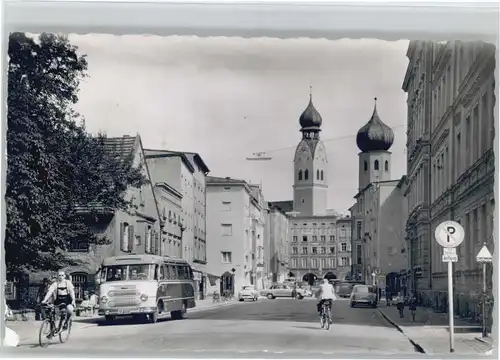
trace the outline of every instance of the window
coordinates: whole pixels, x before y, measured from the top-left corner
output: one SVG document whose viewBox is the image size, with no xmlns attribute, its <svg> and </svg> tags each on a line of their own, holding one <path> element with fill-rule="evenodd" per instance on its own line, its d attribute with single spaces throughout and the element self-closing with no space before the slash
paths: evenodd
<svg viewBox="0 0 500 360">
<path fill-rule="evenodd" d="M 334 254 L 335 252 L 335 247 L 331 247 L 329 248 L 330 254 Z"/>
<path fill-rule="evenodd" d="M 225 236 L 232 236 L 232 224 L 221 224 L 222 230 L 222 235 Z"/>
<path fill-rule="evenodd" d="M 356 225 L 357 227 L 357 231 L 356 229 L 357 235 L 357 239 L 361 239 L 362 237 L 362 224 L 359 220 Z"/>
<path fill-rule="evenodd" d="M 232 256 L 231 252 L 221 252 L 222 259 L 222 263 L 224 263 L 228 264 L 232 262 Z"/>
<path fill-rule="evenodd" d="M 321 181 L 325 180 L 324 179 L 324 173 L 322 169 L 321 171 Z"/>
<path fill-rule="evenodd" d="M 227 201 L 223 201 L 222 204 L 222 211 L 231 211 L 231 202 Z"/>
<path fill-rule="evenodd" d="M 298 241 L 298 237 L 297 236 L 293 236 L 292 240 L 293 242 L 297 242 Z"/>
<path fill-rule="evenodd" d="M 292 260 L 292 268 L 297 268 L 297 260 L 298 259 L 294 258 Z"/>
<path fill-rule="evenodd" d="M 302 170 L 299 170 L 298 175 L 298 180 L 302 180 Z"/>
<path fill-rule="evenodd" d="M 223 190 L 224 192 L 231 191 L 231 188 L 229 187 L 224 187 Z"/>
<path fill-rule="evenodd" d="M 362 264 L 362 247 L 359 243 L 356 247 L 357 248 L 356 252 L 357 250 L 357 264 Z"/>
<path fill-rule="evenodd" d="M 343 242 L 342 244 L 341 242 L 341 250 L 342 252 L 346 252 L 347 250 L 347 243 Z"/>
<path fill-rule="evenodd" d="M 335 236 L 334 235 L 330 235 L 330 242 L 334 242 L 335 240 Z"/>
<path fill-rule="evenodd" d="M 308 248 L 307 247 L 303 247 L 302 250 L 302 254 L 307 254 L 308 252 Z"/>
<path fill-rule="evenodd" d="M 311 267 L 315 269 L 318 268 L 318 263 L 317 258 L 316 260 L 315 258 L 311 260 Z"/>
<path fill-rule="evenodd" d="M 387 173 L 389 170 L 389 164 L 387 160 L 386 160 L 384 164 L 384 168 Z"/>
<path fill-rule="evenodd" d="M 303 243 L 304 242 L 307 242 L 308 240 L 307 234 L 306 236 L 305 234 L 302 238 Z"/>
<path fill-rule="evenodd" d="M 326 242 L 326 236 L 323 235 L 320 237 L 321 241 L 322 242 Z"/>
<path fill-rule="evenodd" d="M 308 180 L 309 174 L 308 169 L 306 169 L 304 173 L 304 180 Z"/>
<path fill-rule="evenodd" d="M 320 180 L 320 173 L 319 168 L 316 173 L 317 177 L 316 175 L 317 180 Z"/>
<path fill-rule="evenodd" d="M 125 222 L 121 224 L 120 229 L 120 236 L 121 250 L 125 252 L 128 252 L 133 250 L 134 242 L 135 238 L 134 233 L 134 227 Z"/>
<path fill-rule="evenodd" d="M 317 247 L 312 247 L 312 252 L 313 254 L 317 254 Z"/>
<path fill-rule="evenodd" d="M 307 268 L 307 258 L 302 258 L 301 261 L 301 267 L 303 268 Z"/>
<path fill-rule="evenodd" d="M 368 164 L 366 160 L 364 162 L 364 170 L 365 172 L 368 171 Z"/>
<path fill-rule="evenodd" d="M 298 254 L 298 248 L 297 247 L 293 247 L 292 250 L 292 254 Z"/>
<path fill-rule="evenodd" d="M 349 266 L 349 259 L 351 258 L 347 257 L 341 257 L 341 264 L 339 265 L 344 266 Z"/>
<path fill-rule="evenodd" d="M 68 251 L 71 252 L 88 252 L 89 250 L 89 243 L 88 239 L 84 238 L 85 239 L 75 239 L 70 241 L 68 245 Z"/>
<path fill-rule="evenodd" d="M 321 267 L 324 268 L 322 269 L 327 268 L 327 259 L 323 258 L 321 260 Z"/>
<path fill-rule="evenodd" d="M 87 274 L 83 273 L 73 273 L 75 274 L 71 274 L 71 281 L 74 287 L 75 295 L 76 299 L 83 299 L 85 291 L 86 291 L 87 287 L 87 278 L 88 280 Z"/>
<path fill-rule="evenodd" d="M 335 258 L 330 258 L 329 261 L 330 268 L 335 268 L 336 266 L 335 262 Z"/>
<path fill-rule="evenodd" d="M 379 169 L 379 162 L 380 161 L 376 160 L 374 162 L 374 170 L 378 171 Z"/>
<path fill-rule="evenodd" d="M 317 242 L 317 236 L 312 236 L 312 242 Z"/>
<path fill-rule="evenodd" d="M 321 247 L 320 250 L 321 254 L 326 254 L 326 247 Z"/>
</svg>

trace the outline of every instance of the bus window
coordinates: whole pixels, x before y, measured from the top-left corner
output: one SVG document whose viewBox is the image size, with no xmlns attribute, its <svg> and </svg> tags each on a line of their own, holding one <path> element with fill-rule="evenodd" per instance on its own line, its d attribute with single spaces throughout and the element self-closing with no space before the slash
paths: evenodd
<svg viewBox="0 0 500 360">
<path fill-rule="evenodd" d="M 163 265 L 156 265 L 155 278 L 155 280 L 164 280 L 165 278 L 165 273 Z"/>
<path fill-rule="evenodd" d="M 180 279 L 185 279 L 186 277 L 185 271 L 185 267 L 181 265 L 177 265 L 179 266 L 176 266 L 178 273 L 179 280 Z"/>
<path fill-rule="evenodd" d="M 173 265 L 168 265 L 168 269 L 169 279 L 174 280 L 172 279 L 177 279 L 178 277 L 176 269 L 177 268 Z"/>
</svg>

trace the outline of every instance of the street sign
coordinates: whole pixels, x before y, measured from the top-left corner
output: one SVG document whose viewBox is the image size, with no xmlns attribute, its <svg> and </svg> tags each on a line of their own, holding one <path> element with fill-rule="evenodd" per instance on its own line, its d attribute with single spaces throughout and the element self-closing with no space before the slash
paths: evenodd
<svg viewBox="0 0 500 360">
<path fill-rule="evenodd" d="M 380 272 L 380 269 L 376 268 L 374 271 L 374 272 L 376 275 L 380 274 L 381 270 Z"/>
<path fill-rule="evenodd" d="M 438 225 L 435 231 L 435 236 L 436 240 L 442 247 L 449 248 L 454 248 L 458 246 L 463 242 L 465 234 L 463 227 L 459 223 L 452 221 L 446 221 Z"/>
<path fill-rule="evenodd" d="M 491 254 L 486 246 L 487 245 L 484 245 L 477 255 L 476 258 L 477 262 L 484 263 L 488 262 L 492 262 L 492 254 Z"/>
<path fill-rule="evenodd" d="M 443 248 L 442 262 L 458 262 L 458 257 L 456 252 L 456 248 Z"/>
</svg>

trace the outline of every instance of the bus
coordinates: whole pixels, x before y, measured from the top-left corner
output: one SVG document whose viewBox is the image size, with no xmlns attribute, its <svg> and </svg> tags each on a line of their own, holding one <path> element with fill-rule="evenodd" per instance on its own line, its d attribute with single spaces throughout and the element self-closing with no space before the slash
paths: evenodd
<svg viewBox="0 0 500 360">
<path fill-rule="evenodd" d="M 167 256 L 147 255 L 130 255 L 109 257 L 103 260 L 97 276 L 100 289 L 99 309 L 98 314 L 105 317 L 106 322 L 114 321 L 117 317 L 132 316 L 144 321 L 155 323 L 161 318 L 170 315 L 172 319 L 184 319 L 187 309 L 196 307 L 193 274 L 190 265 L 184 260 Z"/>
</svg>

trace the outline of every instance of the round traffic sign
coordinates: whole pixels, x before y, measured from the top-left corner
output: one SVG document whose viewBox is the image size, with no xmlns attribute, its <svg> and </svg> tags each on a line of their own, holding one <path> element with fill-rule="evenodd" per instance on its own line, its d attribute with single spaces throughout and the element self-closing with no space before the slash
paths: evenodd
<svg viewBox="0 0 500 360">
<path fill-rule="evenodd" d="M 381 271 L 379 268 L 376 268 L 374 271 L 376 275 L 379 275 Z"/>
<path fill-rule="evenodd" d="M 458 223 L 454 221 L 445 221 L 437 226 L 435 232 L 435 236 L 436 240 L 442 247 L 449 248 L 454 248 L 458 246 L 463 242 L 465 234 L 463 227 Z"/>
</svg>

